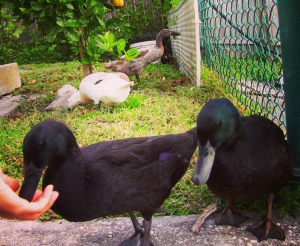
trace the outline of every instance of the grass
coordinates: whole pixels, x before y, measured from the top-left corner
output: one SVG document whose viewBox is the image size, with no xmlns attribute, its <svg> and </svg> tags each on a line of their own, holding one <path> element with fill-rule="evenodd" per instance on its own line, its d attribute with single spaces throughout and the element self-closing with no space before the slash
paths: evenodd
<svg viewBox="0 0 300 246">
<path fill-rule="evenodd" d="M 13 92 L 16 94 L 30 94 L 41 93 L 45 95 L 35 100 L 24 100 L 16 113 L 8 118 L 0 118 L 0 129 L 1 133 L 0 146 L 0 166 L 4 172 L 22 182 L 23 178 L 22 171 L 23 158 L 22 153 L 22 141 L 27 132 L 37 123 L 48 118 L 57 118 L 67 123 L 74 133 L 80 146 L 85 146 L 96 142 L 131 137 L 158 135 L 183 132 L 196 126 L 196 118 L 203 105 L 211 98 L 228 97 L 238 106 L 241 111 L 246 111 L 237 105 L 237 101 L 223 89 L 221 82 L 208 68 L 202 66 L 202 84 L 200 88 L 194 86 L 186 76 L 170 65 L 152 64 L 146 67 L 142 74 L 140 83 L 135 83 L 133 91 L 125 102 L 118 105 L 112 110 L 103 105 L 101 111 L 93 104 L 78 106 L 71 111 L 67 110 L 57 111 L 44 111 L 45 107 L 56 98 L 57 91 L 63 84 L 71 84 L 78 89 L 82 76 L 81 63 L 75 62 L 52 64 L 26 65 L 19 66 L 23 70 L 21 74 L 22 86 Z M 198 214 L 204 208 L 215 202 L 220 208 L 224 206 L 224 200 L 215 197 L 206 186 L 194 186 L 191 181 L 191 176 L 197 157 L 197 150 L 192 160 L 191 166 L 181 180 L 174 188 L 170 196 L 165 202 L 163 207 L 164 211 L 159 215 L 179 215 Z M 266 202 L 260 198 L 255 200 L 239 202 L 238 206 L 241 210 L 264 212 Z M 95 71 L 104 71 L 102 64 L 96 64 Z M 43 219 L 50 219 L 54 217 L 52 213 L 44 215 Z M 281 201 L 278 206 L 287 209 L 287 205 Z M 283 200 L 292 193 L 287 191 L 283 196 Z M 132 81 L 136 79 L 131 76 Z M 297 200 L 300 200 L 300 193 Z"/>
<path fill-rule="evenodd" d="M 235 59 L 233 58 L 229 59 L 227 57 L 220 59 L 220 64 L 226 71 L 229 76 L 238 80 L 252 80 L 262 82 L 265 84 L 268 84 L 273 87 L 281 87 L 280 82 L 280 78 L 282 74 L 282 63 L 280 59 L 276 58 L 273 60 L 267 59 L 263 57 L 253 58 L 239 58 Z"/>
</svg>

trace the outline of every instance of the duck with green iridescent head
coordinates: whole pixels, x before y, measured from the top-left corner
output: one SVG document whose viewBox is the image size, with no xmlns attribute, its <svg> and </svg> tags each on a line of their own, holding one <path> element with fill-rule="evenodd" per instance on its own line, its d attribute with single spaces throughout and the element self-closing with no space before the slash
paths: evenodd
<svg viewBox="0 0 300 246">
<path fill-rule="evenodd" d="M 197 163 L 192 178 L 193 182 L 197 185 L 206 183 L 210 190 L 218 196 L 227 199 L 226 208 L 216 220 L 216 224 L 221 225 L 232 225 L 238 227 L 248 218 L 233 207 L 232 200 L 251 199 L 264 195 L 268 195 L 268 203 L 266 216 L 263 220 L 252 226 L 247 229 L 249 231 L 261 241 L 270 238 L 285 240 L 285 233 L 280 227 L 272 222 L 272 207 L 274 194 L 287 184 L 292 174 L 293 163 L 290 149 L 282 131 L 279 127 L 270 120 L 258 115 L 246 116 L 244 117 L 240 115 L 236 107 L 226 98 L 214 99 L 206 103 L 199 113 L 197 121 L 197 130 L 199 153 Z"/>
</svg>

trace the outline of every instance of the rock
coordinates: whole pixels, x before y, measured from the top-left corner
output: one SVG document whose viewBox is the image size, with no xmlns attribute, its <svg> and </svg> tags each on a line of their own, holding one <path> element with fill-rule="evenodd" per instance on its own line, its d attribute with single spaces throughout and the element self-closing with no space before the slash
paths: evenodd
<svg viewBox="0 0 300 246">
<path fill-rule="evenodd" d="M 20 104 L 19 105 L 19 100 L 21 97 L 21 95 L 14 96 L 10 95 L 6 95 L 2 97 L 1 96 L 0 105 L 0 115 L 4 117 L 6 117 L 11 114 L 18 108 Z"/>
<path fill-rule="evenodd" d="M 68 107 L 68 100 L 74 93 L 78 92 L 78 90 L 72 86 L 67 84 L 65 85 L 63 85 L 58 91 L 57 99 L 50 104 L 46 107 L 46 110 L 61 109 L 65 108 L 66 110 Z"/>
<path fill-rule="evenodd" d="M 10 94 L 8 95 L 2 96 L 0 99 L 0 116 L 5 117 L 6 117 L 13 114 L 15 111 L 20 105 L 19 101 L 20 99 L 25 100 L 34 100 L 39 97 L 44 96 L 40 94 L 24 95 L 18 95 L 14 96 Z"/>
<path fill-rule="evenodd" d="M 21 82 L 17 63 L 12 63 L 10 64 L 0 65 L 0 96 L 11 92 L 16 88 L 20 87 L 21 86 Z"/>
</svg>

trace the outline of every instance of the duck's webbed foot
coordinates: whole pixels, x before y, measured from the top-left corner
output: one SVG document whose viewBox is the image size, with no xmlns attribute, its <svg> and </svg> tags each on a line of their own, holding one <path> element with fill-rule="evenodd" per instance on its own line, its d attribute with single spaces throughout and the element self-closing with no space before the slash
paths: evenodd
<svg viewBox="0 0 300 246">
<path fill-rule="evenodd" d="M 148 221 L 144 219 L 143 222 L 143 226 L 140 224 L 138 222 L 134 213 L 135 212 L 129 212 L 129 215 L 132 221 L 135 231 L 135 232 L 133 235 L 121 242 L 119 246 L 155 246 L 151 243 L 150 239 L 150 235 L 151 225 L 152 219 L 148 220 Z"/>
<path fill-rule="evenodd" d="M 231 225 L 237 227 L 238 227 L 245 221 L 249 219 L 249 217 L 242 214 L 235 208 L 234 208 L 231 200 L 227 200 L 226 206 L 222 213 L 220 214 L 216 220 L 216 224 L 219 225 Z"/>
<path fill-rule="evenodd" d="M 271 221 L 272 219 L 272 207 L 274 195 L 273 194 L 269 194 L 268 199 L 268 204 L 267 213 L 264 219 L 256 224 L 251 226 L 246 230 L 250 232 L 260 241 L 258 242 L 260 242 L 269 238 L 277 239 L 280 240 L 284 241 L 285 239 L 285 234 L 282 228 L 281 228 Z"/>
<path fill-rule="evenodd" d="M 135 232 L 134 234 L 120 243 L 119 246 L 140 246 L 142 241 L 143 232 Z"/>
</svg>

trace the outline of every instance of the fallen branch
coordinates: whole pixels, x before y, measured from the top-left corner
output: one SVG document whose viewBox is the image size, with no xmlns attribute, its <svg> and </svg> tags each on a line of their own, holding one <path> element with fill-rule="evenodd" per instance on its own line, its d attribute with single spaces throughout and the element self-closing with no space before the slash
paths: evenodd
<svg viewBox="0 0 300 246">
<path fill-rule="evenodd" d="M 199 232 L 201 228 L 204 223 L 206 218 L 207 218 L 213 213 L 217 210 L 217 208 L 215 204 L 208 206 L 199 217 L 198 219 L 192 228 L 192 232 L 197 233 Z"/>
</svg>

